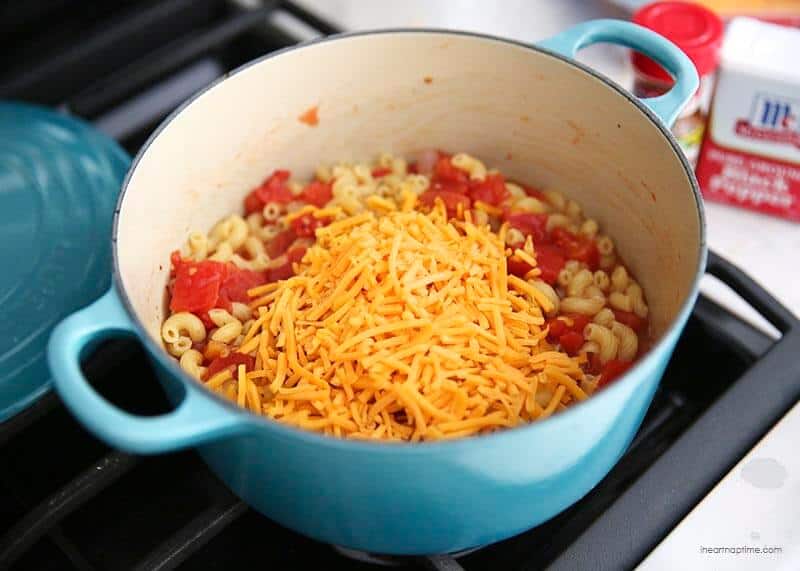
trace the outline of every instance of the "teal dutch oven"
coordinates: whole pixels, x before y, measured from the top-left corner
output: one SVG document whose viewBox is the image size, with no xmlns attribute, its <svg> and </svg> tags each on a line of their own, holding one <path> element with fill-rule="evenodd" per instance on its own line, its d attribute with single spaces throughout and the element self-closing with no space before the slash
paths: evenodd
<svg viewBox="0 0 800 571">
<path fill-rule="evenodd" d="M 127 175 L 117 208 L 112 240 L 114 263 L 113 286 L 99 301 L 64 320 L 50 337 L 49 362 L 58 392 L 74 415 L 99 438 L 121 449 L 138 453 L 161 453 L 194 446 L 216 474 L 246 502 L 276 522 L 321 541 L 354 549 L 387 554 L 426 554 L 454 552 L 499 541 L 545 521 L 580 499 L 610 471 L 637 431 L 696 298 L 706 258 L 702 204 L 694 177 L 668 128 L 699 85 L 695 69 L 683 53 L 662 37 L 627 22 L 603 20 L 584 23 L 536 46 L 479 34 L 430 30 L 395 30 L 334 36 L 265 56 L 243 67 L 196 95 L 165 120 L 139 153 Z M 544 421 L 488 435 L 440 443 L 385 443 L 342 440 L 289 427 L 251 414 L 218 397 L 187 376 L 163 348 L 158 332 L 164 315 L 170 251 L 180 247 L 190 229 L 207 229 L 221 216 L 238 210 L 246 192 L 274 168 L 288 168 L 303 177 L 321 163 L 374 156 L 379 150 L 409 155 L 427 148 L 440 148 L 478 155 L 513 178 L 560 190 L 579 201 L 610 233 L 648 295 L 655 341 L 647 355 L 619 381 L 590 399 Z M 175 410 L 161 416 L 143 417 L 126 413 L 100 397 L 85 380 L 78 363 L 86 347 L 101 338 L 136 335 L 145 346 Z M 598 42 L 612 42 L 640 50 L 662 64 L 676 79 L 673 89 L 660 97 L 640 100 L 572 58 L 580 48 Z M 316 106 L 320 122 L 312 127 L 297 117 Z"/>
</svg>

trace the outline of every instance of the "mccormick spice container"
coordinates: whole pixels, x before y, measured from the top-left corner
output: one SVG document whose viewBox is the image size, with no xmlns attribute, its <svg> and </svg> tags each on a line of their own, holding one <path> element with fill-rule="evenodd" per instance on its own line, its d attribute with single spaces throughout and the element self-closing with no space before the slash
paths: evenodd
<svg viewBox="0 0 800 571">
<path fill-rule="evenodd" d="M 766 23 L 748 18 L 736 18 L 729 23 L 722 52 L 719 79 L 711 113 L 709 129 L 697 169 L 697 177 L 706 198 L 740 206 L 795 220 L 800 219 L 800 30 Z"/>
<path fill-rule="evenodd" d="M 675 1 L 649 3 L 634 14 L 633 21 L 666 37 L 683 50 L 696 66 L 700 80 L 700 87 L 676 121 L 672 129 L 675 136 L 691 164 L 696 164 L 704 134 L 723 35 L 723 23 L 715 13 L 697 4 Z M 663 94 L 673 85 L 673 79 L 665 70 L 649 58 L 637 52 L 632 52 L 632 61 L 635 73 L 634 92 L 638 97 L 651 97 Z"/>
</svg>

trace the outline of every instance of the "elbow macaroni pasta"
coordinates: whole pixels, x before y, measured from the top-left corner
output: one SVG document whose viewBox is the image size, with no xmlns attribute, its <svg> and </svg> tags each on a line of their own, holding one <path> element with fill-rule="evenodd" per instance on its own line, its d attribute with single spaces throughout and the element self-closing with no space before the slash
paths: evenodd
<svg viewBox="0 0 800 571">
<path fill-rule="evenodd" d="M 605 299 L 591 298 L 566 297 L 561 300 L 560 307 L 562 311 L 569 313 L 576 313 L 591 316 L 595 315 L 605 306 Z"/>
<path fill-rule="evenodd" d="M 617 358 L 623 360 L 630 361 L 634 359 L 638 351 L 638 337 L 634 331 L 629 327 L 618 322 L 614 322 L 611 327 L 611 331 L 619 340 Z"/>
<path fill-rule="evenodd" d="M 468 172 L 472 180 L 477 180 L 482 181 L 486 179 L 487 172 L 485 165 L 477 159 L 469 155 L 462 153 L 460 153 L 453 156 L 451 161 L 454 166 Z"/>
<path fill-rule="evenodd" d="M 242 331 L 243 327 L 242 323 L 234 318 L 220 327 L 211 334 L 211 339 L 223 343 L 231 343 L 238 338 Z"/>
<path fill-rule="evenodd" d="M 162 337 L 168 343 L 176 343 L 180 337 L 185 334 L 194 342 L 202 342 L 206 337 L 206 330 L 204 324 L 198 317 L 191 313 L 187 312 L 179 312 L 171 315 L 166 319 L 162 326 Z"/>
<path fill-rule="evenodd" d="M 584 337 L 588 340 L 597 344 L 599 348 L 598 355 L 601 362 L 606 363 L 617 356 L 619 345 L 619 341 L 612 331 L 606 327 L 593 323 L 589 323 L 584 330 Z"/>
<path fill-rule="evenodd" d="M 204 374 L 207 368 L 201 366 L 203 359 L 203 355 L 198 351 L 193 349 L 189 349 L 180 356 L 180 364 L 181 368 L 193 377 L 199 380 Z"/>
</svg>

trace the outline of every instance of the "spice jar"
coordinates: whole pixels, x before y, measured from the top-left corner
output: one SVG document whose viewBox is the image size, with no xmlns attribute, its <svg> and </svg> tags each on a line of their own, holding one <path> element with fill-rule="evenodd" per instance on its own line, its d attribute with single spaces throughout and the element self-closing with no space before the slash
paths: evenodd
<svg viewBox="0 0 800 571">
<path fill-rule="evenodd" d="M 697 4 L 678 1 L 665 1 L 648 4 L 635 13 L 633 21 L 662 35 L 682 49 L 695 65 L 700 79 L 700 86 L 671 129 L 691 165 L 696 164 L 705 130 L 719 55 L 723 37 L 723 23 L 715 13 Z M 669 73 L 651 59 L 638 52 L 633 52 L 632 59 L 635 75 L 633 91 L 638 97 L 653 97 L 663 94 L 671 88 L 673 80 Z"/>
</svg>

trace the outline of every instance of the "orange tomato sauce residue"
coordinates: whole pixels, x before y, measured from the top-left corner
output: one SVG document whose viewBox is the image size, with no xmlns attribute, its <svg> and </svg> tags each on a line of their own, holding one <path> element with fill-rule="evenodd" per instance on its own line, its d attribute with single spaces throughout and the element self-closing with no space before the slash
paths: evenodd
<svg viewBox="0 0 800 571">
<path fill-rule="evenodd" d="M 430 84 L 433 82 L 433 78 L 430 76 L 425 76 L 423 79 L 424 83 L 429 84 Z"/>
<path fill-rule="evenodd" d="M 308 126 L 315 127 L 319 124 L 318 105 L 311 107 L 302 113 L 298 118 L 299 121 L 308 125 Z"/>
</svg>

